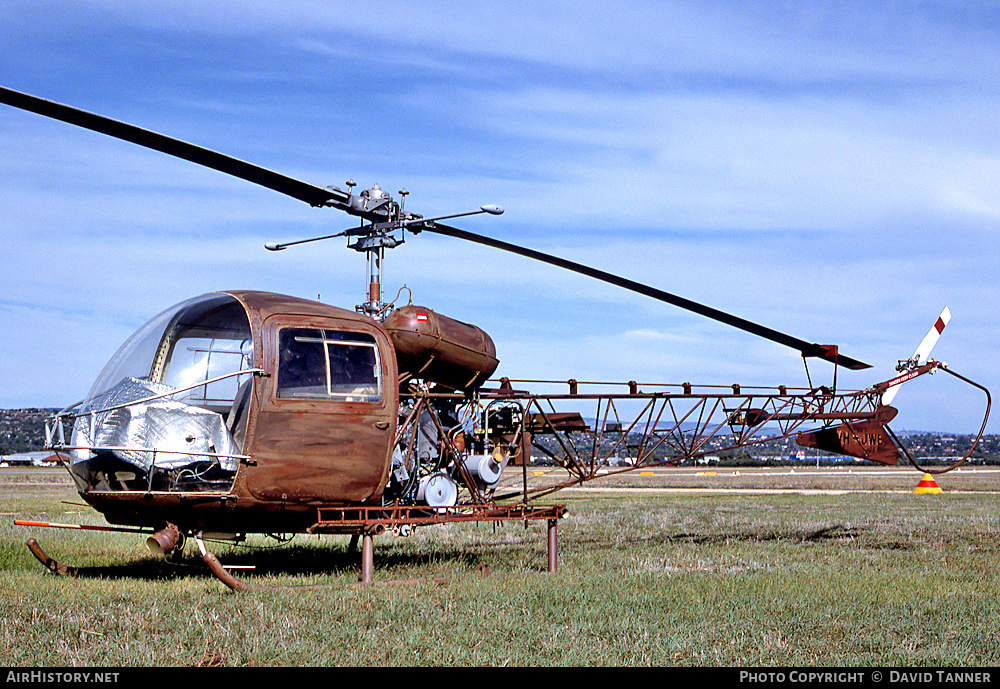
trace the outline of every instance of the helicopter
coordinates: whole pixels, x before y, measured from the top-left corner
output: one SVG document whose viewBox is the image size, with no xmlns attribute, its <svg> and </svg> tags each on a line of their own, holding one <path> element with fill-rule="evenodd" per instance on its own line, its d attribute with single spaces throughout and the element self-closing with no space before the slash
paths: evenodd
<svg viewBox="0 0 1000 689">
<path fill-rule="evenodd" d="M 841 353 L 839 346 L 812 343 L 638 282 L 548 254 L 457 228 L 442 221 L 478 214 L 502 215 L 500 206 L 429 218 L 405 210 L 406 190 L 396 199 L 376 185 L 362 191 L 315 186 L 193 144 L 1 86 L 0 102 L 176 157 L 275 191 L 316 208 L 330 208 L 358 219 L 357 227 L 318 237 L 264 245 L 277 252 L 305 243 L 340 238 L 367 259 L 367 299 L 353 309 L 258 290 L 224 291 L 196 296 L 168 308 L 139 328 L 106 364 L 85 398 L 54 415 L 46 425 L 46 445 L 60 455 L 81 497 L 105 517 L 108 527 L 16 520 L 16 525 L 133 532 L 146 535 L 150 549 L 166 558 L 194 538 L 210 571 L 232 589 L 247 588 L 203 545 L 206 540 L 241 540 L 248 534 L 342 534 L 362 543 L 362 583 L 373 582 L 373 536 L 391 530 L 405 535 L 418 526 L 467 521 L 547 523 L 549 572 L 557 570 L 556 526 L 567 508 L 539 499 L 612 472 L 626 472 L 659 463 L 672 464 L 724 450 L 793 436 L 800 445 L 894 466 L 902 454 L 922 472 L 949 471 L 969 457 L 985 431 L 990 405 L 990 391 L 929 357 L 951 314 L 945 308 L 912 357 L 899 363 L 897 376 L 862 390 L 842 391 L 836 387 L 837 369 L 864 370 L 871 366 Z M 416 304 L 384 301 L 381 272 L 386 253 L 423 232 L 469 241 L 571 271 L 712 319 L 835 366 L 833 384 L 773 388 L 561 381 L 563 392 L 530 392 L 525 386 L 549 381 L 493 380 L 499 361 L 496 344 L 485 330 Z M 903 382 L 942 370 L 983 391 L 987 406 L 980 434 L 964 457 L 945 469 L 921 468 L 888 426 L 897 413 L 890 403 Z M 565 469 L 565 479 L 538 485 L 527 474 L 534 453 Z M 76 571 L 50 558 L 33 537 L 27 544 L 39 561 L 56 573 Z"/>
</svg>

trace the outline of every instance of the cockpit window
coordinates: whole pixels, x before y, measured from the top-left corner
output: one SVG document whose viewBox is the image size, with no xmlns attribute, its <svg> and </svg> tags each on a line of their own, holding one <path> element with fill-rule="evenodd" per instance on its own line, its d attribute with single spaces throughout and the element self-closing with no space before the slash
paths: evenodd
<svg viewBox="0 0 1000 689">
<path fill-rule="evenodd" d="M 278 374 L 278 397 L 372 402 L 381 400 L 381 368 L 376 342 L 370 334 L 303 328 L 284 328 L 279 335 L 280 360 Z"/>
<path fill-rule="evenodd" d="M 162 356 L 154 364 L 151 379 L 183 391 L 175 396 L 175 400 L 224 413 L 231 408 L 239 387 L 250 377 L 226 375 L 252 368 L 252 342 L 247 320 L 237 303 L 238 308 L 226 309 L 210 315 L 206 314 L 199 320 L 175 323 L 168 337 L 161 344 Z"/>
</svg>

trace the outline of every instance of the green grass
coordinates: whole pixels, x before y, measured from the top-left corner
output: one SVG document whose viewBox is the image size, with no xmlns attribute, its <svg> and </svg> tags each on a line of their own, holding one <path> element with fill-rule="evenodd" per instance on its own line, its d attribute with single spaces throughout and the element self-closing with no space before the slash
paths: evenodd
<svg viewBox="0 0 1000 689">
<path fill-rule="evenodd" d="M 347 538 L 298 538 L 284 547 L 254 550 L 211 544 L 223 563 L 256 563 L 256 573 L 240 575 L 258 585 L 281 587 L 236 594 L 202 571 L 164 566 L 148 556 L 141 536 L 21 528 L 12 525 L 14 500 L 22 517 L 100 523 L 99 515 L 80 514 L 72 493 L 28 495 L 20 488 L 0 503 L 7 516 L 0 527 L 0 651 L 10 666 L 166 666 L 198 664 L 245 666 L 361 665 L 549 666 L 553 665 L 844 666 L 994 666 L 1000 661 L 1000 585 L 995 574 L 1000 564 L 1000 505 L 992 494 L 860 494 L 821 496 L 736 494 L 566 497 L 571 514 L 559 524 L 559 574 L 546 575 L 545 525 L 459 525 L 419 529 L 408 539 L 388 534 L 375 539 L 376 581 L 415 580 L 407 584 L 357 587 L 358 557 L 347 552 Z M 23 545 L 27 536 L 36 535 L 52 557 L 70 564 L 103 568 L 100 576 L 56 577 L 40 566 Z M 494 576 L 478 577 L 478 566 L 488 565 Z M 184 564 L 199 564 L 190 546 Z"/>
</svg>

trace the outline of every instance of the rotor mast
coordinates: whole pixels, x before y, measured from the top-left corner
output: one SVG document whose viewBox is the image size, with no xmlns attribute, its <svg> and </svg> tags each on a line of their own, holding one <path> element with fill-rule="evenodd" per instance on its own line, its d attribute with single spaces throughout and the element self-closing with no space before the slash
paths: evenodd
<svg viewBox="0 0 1000 689">
<path fill-rule="evenodd" d="M 381 262 L 384 256 L 384 247 L 381 246 L 367 250 L 367 262 L 369 287 L 368 292 L 368 301 L 356 308 L 360 311 L 374 317 L 383 312 L 385 305 L 381 300 Z"/>
<path fill-rule="evenodd" d="M 409 227 L 413 233 L 434 227 L 436 221 L 485 213 L 499 216 L 504 210 L 497 205 L 482 205 L 479 210 L 428 218 L 404 212 L 405 197 L 410 193 L 405 189 L 399 191 L 400 199 L 398 203 L 375 182 L 372 187 L 357 194 L 352 193 L 356 183 L 351 180 L 346 183 L 349 189 L 346 193 L 333 187 L 329 188 L 330 192 L 337 195 L 336 200 L 322 204 L 336 207 L 361 218 L 361 224 L 357 227 L 330 235 L 281 243 L 268 243 L 264 245 L 270 251 L 279 251 L 294 245 L 344 236 L 358 238 L 347 247 L 366 254 L 368 288 L 365 302 L 356 306 L 356 311 L 381 321 L 386 315 L 391 305 L 382 300 L 382 264 L 386 249 L 395 248 L 406 241 L 401 234 L 398 238 L 392 234 L 398 229 L 402 233 Z"/>
<path fill-rule="evenodd" d="M 378 320 L 383 319 L 389 305 L 382 301 L 382 265 L 386 248 L 394 248 L 403 242 L 403 238 L 394 237 L 388 234 L 397 227 L 403 217 L 403 201 L 397 204 L 375 183 L 371 189 L 361 192 L 360 198 L 365 199 L 365 205 L 384 207 L 388 217 L 386 222 L 374 224 L 358 232 L 365 232 L 358 240 L 348 247 L 366 253 L 368 287 L 367 292 L 367 301 L 355 307 L 357 311 Z M 352 179 L 348 184 L 353 199 L 353 188 L 355 184 Z M 405 189 L 398 192 L 403 200 L 408 193 Z"/>
<path fill-rule="evenodd" d="M 495 205 L 482 205 L 479 210 L 430 218 L 404 212 L 405 198 L 409 193 L 405 188 L 399 191 L 400 199 L 398 203 L 376 183 L 371 188 L 355 196 L 352 191 L 355 184 L 352 180 L 347 183 L 351 190 L 348 194 L 348 205 L 364 219 L 376 211 L 384 219 L 380 222 L 374 220 L 366 227 L 363 220 L 361 227 L 343 234 L 360 236 L 358 240 L 347 247 L 367 254 L 368 301 L 356 306 L 356 310 L 378 320 L 384 319 L 390 305 L 382 301 L 382 264 L 386 249 L 395 248 L 406 241 L 402 235 L 398 238 L 390 233 L 398 229 L 403 233 L 408 227 L 414 232 L 433 225 L 435 221 L 484 213 L 499 215 L 503 213 L 503 209 Z"/>
</svg>

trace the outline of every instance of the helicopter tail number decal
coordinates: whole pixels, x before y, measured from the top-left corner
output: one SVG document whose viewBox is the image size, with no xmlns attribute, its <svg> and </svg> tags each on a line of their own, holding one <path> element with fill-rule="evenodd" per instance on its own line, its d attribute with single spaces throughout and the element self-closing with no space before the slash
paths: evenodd
<svg viewBox="0 0 1000 689">
<path fill-rule="evenodd" d="M 797 443 L 802 446 L 855 457 L 887 465 L 896 465 L 899 457 L 898 449 L 886 431 L 881 420 L 872 418 L 858 422 L 849 422 L 807 433 L 800 433 L 797 437 Z"/>
</svg>

